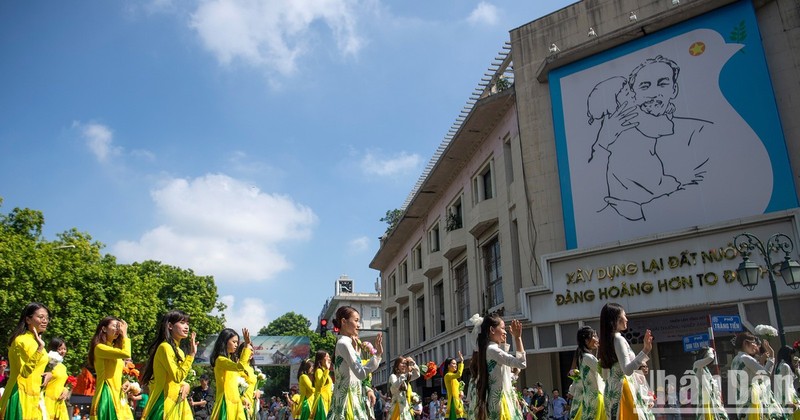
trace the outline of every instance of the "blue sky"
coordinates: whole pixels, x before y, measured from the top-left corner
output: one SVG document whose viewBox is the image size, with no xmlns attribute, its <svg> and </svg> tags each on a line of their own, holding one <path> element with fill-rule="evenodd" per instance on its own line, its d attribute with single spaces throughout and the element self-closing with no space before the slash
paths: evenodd
<svg viewBox="0 0 800 420">
<path fill-rule="evenodd" d="M 337 277 L 344 273 L 355 279 L 356 291 L 371 291 L 379 273 L 368 268 L 386 224 L 379 221 L 387 210 L 400 207 L 428 161 L 509 35 L 507 31 L 561 8 L 572 1 L 511 0 L 503 1 L 220 0 L 80 1 L 6 1 L 0 3 L 0 185 L 4 214 L 19 206 L 44 211 L 46 238 L 74 227 L 106 245 L 106 251 L 125 263 L 151 258 L 215 277 L 230 326 L 257 329 L 287 311 L 297 311 L 314 322 Z"/>
</svg>

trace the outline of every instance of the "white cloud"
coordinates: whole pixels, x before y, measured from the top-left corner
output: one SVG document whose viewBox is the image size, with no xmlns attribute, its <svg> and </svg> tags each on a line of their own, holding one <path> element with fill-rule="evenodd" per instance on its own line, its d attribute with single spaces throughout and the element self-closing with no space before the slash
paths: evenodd
<svg viewBox="0 0 800 420">
<path fill-rule="evenodd" d="M 499 20 L 498 11 L 497 7 L 489 3 L 481 1 L 477 6 L 470 14 L 467 20 L 470 24 L 477 25 L 495 25 Z"/>
<path fill-rule="evenodd" d="M 397 156 L 389 158 L 381 158 L 370 152 L 365 154 L 360 163 L 362 171 L 367 175 L 390 176 L 419 172 L 422 159 L 419 155 L 402 152 Z"/>
<path fill-rule="evenodd" d="M 118 156 L 122 153 L 122 148 L 113 144 L 113 133 L 111 129 L 104 125 L 97 123 L 93 123 L 83 124 L 78 121 L 74 121 L 72 126 L 80 131 L 86 145 L 98 161 L 102 163 L 108 162 L 110 158 Z"/>
<path fill-rule="evenodd" d="M 248 328 L 253 336 L 257 335 L 259 329 L 269 324 L 268 311 L 271 306 L 259 298 L 245 298 L 242 303 L 238 305 L 235 297 L 230 295 L 220 297 L 220 302 L 226 305 L 226 309 L 222 311 L 226 318 L 225 327 L 232 328 L 238 332 L 244 328 Z"/>
<path fill-rule="evenodd" d="M 369 238 L 365 236 L 363 236 L 353 239 L 348 242 L 348 252 L 351 254 L 359 254 L 367 250 L 369 246 Z"/>
<path fill-rule="evenodd" d="M 280 250 L 280 245 L 286 242 L 309 239 L 317 218 L 310 208 L 294 202 L 290 197 L 262 192 L 255 186 L 222 174 L 210 174 L 191 180 L 176 178 L 170 179 L 151 193 L 156 205 L 161 225 L 146 232 L 137 241 L 120 241 L 114 247 L 114 254 L 124 261 L 137 261 L 151 259 L 191 269 L 203 275 L 213 275 L 218 282 L 262 281 L 271 279 L 292 266 Z"/>
<path fill-rule="evenodd" d="M 356 0 L 264 0 L 208 0 L 202 2 L 192 15 L 190 25 L 197 32 L 205 47 L 213 53 L 220 62 L 227 65 L 237 59 L 249 65 L 284 75 L 291 75 L 297 70 L 297 59 L 316 48 L 308 41 L 326 39 L 328 35 L 316 33 L 315 22 L 323 22 L 334 35 L 339 52 L 344 55 L 356 55 L 363 46 L 363 41 L 356 31 Z"/>
</svg>

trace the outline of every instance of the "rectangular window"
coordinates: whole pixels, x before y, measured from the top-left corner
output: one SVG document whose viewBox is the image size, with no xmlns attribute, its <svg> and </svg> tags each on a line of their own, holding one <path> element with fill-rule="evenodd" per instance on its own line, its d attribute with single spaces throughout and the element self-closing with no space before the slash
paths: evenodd
<svg viewBox="0 0 800 420">
<path fill-rule="evenodd" d="M 513 278 L 514 290 L 518 290 L 522 288 L 521 260 L 519 232 L 517 220 L 515 218 L 511 223 L 511 237 L 510 239 L 511 243 Z"/>
<path fill-rule="evenodd" d="M 433 311 L 435 318 L 435 322 L 434 326 L 437 334 L 445 332 L 445 304 L 443 287 L 443 283 L 441 281 L 433 286 L 433 300 L 434 306 Z"/>
<path fill-rule="evenodd" d="M 511 142 L 510 136 L 507 135 L 504 139 L 503 151 L 504 159 L 506 180 L 506 184 L 509 185 L 513 183 L 514 179 L 514 172 L 512 151 Z"/>
<path fill-rule="evenodd" d="M 424 296 L 422 296 L 417 299 L 416 306 L 417 312 L 416 316 L 417 320 L 418 338 L 420 344 L 426 340 L 425 327 L 425 306 Z"/>
<path fill-rule="evenodd" d="M 502 271 L 499 239 L 496 237 L 482 247 L 486 286 L 487 304 L 490 309 L 503 303 Z"/>
<path fill-rule="evenodd" d="M 407 260 L 405 260 L 400 264 L 399 269 L 400 283 L 403 284 L 407 284 L 408 280 L 408 267 Z"/>
<path fill-rule="evenodd" d="M 428 233 L 429 245 L 429 252 L 431 253 L 440 251 L 440 236 L 439 225 L 440 224 L 436 223 L 433 228 L 430 229 Z"/>
<path fill-rule="evenodd" d="M 446 231 L 451 231 L 459 229 L 463 227 L 463 213 L 461 195 L 448 207 L 446 219 Z"/>
<path fill-rule="evenodd" d="M 412 261 L 413 267 L 416 271 L 417 270 L 422 268 L 422 247 L 421 243 L 418 243 L 414 248 L 412 254 Z"/>
<path fill-rule="evenodd" d="M 396 277 L 395 273 L 392 273 L 389 277 L 390 292 L 390 296 L 394 296 L 397 292 L 397 288 Z"/>
<path fill-rule="evenodd" d="M 393 317 L 391 324 L 391 337 L 397 337 L 398 339 L 391 340 L 392 354 L 398 354 L 399 340 L 398 321 L 397 317 Z"/>
<path fill-rule="evenodd" d="M 490 199 L 494 197 L 493 170 L 492 171 L 493 165 L 491 159 L 475 176 L 472 181 L 473 195 L 473 204 L 476 204 L 482 201 Z"/>
<path fill-rule="evenodd" d="M 403 325 L 402 326 L 404 335 L 404 339 L 405 347 L 402 349 L 405 350 L 411 348 L 411 344 L 410 319 L 410 312 L 407 306 L 402 313 L 402 321 Z"/>
<path fill-rule="evenodd" d="M 380 318 L 380 308 L 376 306 L 372 306 L 371 309 L 371 318 L 375 319 Z"/>
<path fill-rule="evenodd" d="M 453 274 L 455 289 L 456 320 L 459 325 L 467 321 L 471 315 L 470 312 L 468 286 L 468 273 L 466 260 L 453 268 Z"/>
</svg>

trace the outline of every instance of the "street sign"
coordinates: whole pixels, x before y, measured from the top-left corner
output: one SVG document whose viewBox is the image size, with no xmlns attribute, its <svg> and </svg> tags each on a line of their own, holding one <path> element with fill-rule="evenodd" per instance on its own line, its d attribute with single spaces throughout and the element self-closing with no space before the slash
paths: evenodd
<svg viewBox="0 0 800 420">
<path fill-rule="evenodd" d="M 710 345 L 710 339 L 708 333 L 699 334 L 690 336 L 686 336 L 682 338 L 683 343 L 684 351 L 689 352 L 697 351 L 703 348 L 708 348 Z"/>
<path fill-rule="evenodd" d="M 711 321 L 713 330 L 720 332 L 739 332 L 743 330 L 741 320 L 738 315 L 733 315 L 731 316 L 712 316 Z"/>
</svg>

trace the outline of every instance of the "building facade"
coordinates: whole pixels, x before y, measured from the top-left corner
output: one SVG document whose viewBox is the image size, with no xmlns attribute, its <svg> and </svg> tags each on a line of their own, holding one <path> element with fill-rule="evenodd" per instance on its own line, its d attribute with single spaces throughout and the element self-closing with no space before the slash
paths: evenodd
<svg viewBox="0 0 800 420">
<path fill-rule="evenodd" d="M 381 306 L 381 298 L 380 293 L 373 293 L 355 292 L 355 284 L 354 280 L 346 275 L 342 275 L 335 280 L 334 287 L 334 294 L 325 303 L 318 317 L 315 331 L 319 333 L 322 318 L 328 320 L 327 327 L 332 334 L 333 328 L 333 320 L 338 309 L 343 306 L 350 306 L 358 310 L 361 318 L 361 328 L 367 330 L 379 330 L 383 328 Z M 368 339 L 377 335 L 376 331 L 364 331 L 362 336 Z"/>
<path fill-rule="evenodd" d="M 798 261 L 798 200 L 800 165 L 800 126 L 794 116 L 799 110 L 800 20 L 797 3 L 790 1 L 582 1 L 511 31 L 522 154 L 537 239 L 532 258 L 541 262 L 532 285 L 520 291 L 530 354 L 525 379 L 564 389 L 579 326 L 598 327 L 600 308 L 609 301 L 623 304 L 631 321 L 627 337 L 636 350 L 645 328 L 656 336 L 651 366 L 679 376 L 692 365 L 693 355 L 683 350 L 683 339 L 707 331 L 709 316 L 738 315 L 746 328 L 777 322 L 766 275 L 752 292 L 737 283 L 734 273 L 741 259 L 733 243 L 736 235 L 749 231 L 766 241 L 774 232 L 790 236 L 796 246 L 789 256 Z M 782 317 L 789 344 L 798 338 L 800 294 L 777 279 Z M 716 344 L 723 373 L 734 355 L 729 335 L 719 334 Z M 635 126 L 626 128 L 619 123 L 626 118 Z M 610 135 L 603 127 L 617 125 Z M 752 260 L 765 264 L 757 253 Z M 781 252 L 772 261 L 783 260 Z"/>
<path fill-rule="evenodd" d="M 631 320 L 628 337 L 635 350 L 645 328 L 655 331 L 654 368 L 677 374 L 691 367 L 692 354 L 683 351 L 683 339 L 707 330 L 709 317 L 735 315 L 751 330 L 756 324 L 777 324 L 766 276 L 752 292 L 737 284 L 735 270 L 741 260 L 733 238 L 746 230 L 765 240 L 775 233 L 787 234 L 797 246 L 788 255 L 798 261 L 800 145 L 800 84 L 800 6 L 794 1 L 666 0 L 602 0 L 579 2 L 511 31 L 510 52 L 488 76 L 410 195 L 399 223 L 383 239 L 370 267 L 381 271 L 382 308 L 393 354 L 410 355 L 422 364 L 463 353 L 468 359 L 473 349 L 466 320 L 474 313 L 500 311 L 506 319 L 521 319 L 528 367 L 520 376 L 521 387 L 541 382 L 549 389 L 567 387 L 577 329 L 585 324 L 597 328 L 600 309 L 607 301 L 623 304 Z M 800 337 L 800 291 L 786 287 L 778 277 L 782 319 L 790 343 Z M 734 355 L 727 338 L 716 340 L 722 368 Z M 436 379 L 419 383 L 428 393 L 439 386 Z"/>
</svg>

